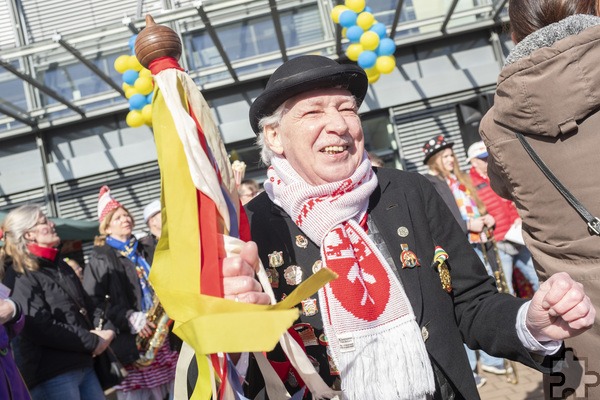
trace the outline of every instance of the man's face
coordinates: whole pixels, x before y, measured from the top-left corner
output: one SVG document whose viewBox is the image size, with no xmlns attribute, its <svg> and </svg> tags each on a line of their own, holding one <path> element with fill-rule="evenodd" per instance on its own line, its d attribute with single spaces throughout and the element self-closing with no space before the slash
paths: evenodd
<svg viewBox="0 0 600 400">
<path fill-rule="evenodd" d="M 148 219 L 148 220 L 147 224 L 150 230 L 150 231 L 155 237 L 160 238 L 162 229 L 162 217 L 160 212 L 158 212 Z"/>
<path fill-rule="evenodd" d="M 265 128 L 265 138 L 268 145 L 276 154 L 283 155 L 299 175 L 309 184 L 318 185 L 345 179 L 352 175 L 362 160 L 364 149 L 364 139 L 355 99 L 346 89 L 319 89 L 298 95 L 286 101 L 286 110 L 279 126 Z"/>
<path fill-rule="evenodd" d="M 487 173 L 487 157 L 482 159 L 478 158 L 472 158 L 471 163 L 479 173 Z"/>
</svg>

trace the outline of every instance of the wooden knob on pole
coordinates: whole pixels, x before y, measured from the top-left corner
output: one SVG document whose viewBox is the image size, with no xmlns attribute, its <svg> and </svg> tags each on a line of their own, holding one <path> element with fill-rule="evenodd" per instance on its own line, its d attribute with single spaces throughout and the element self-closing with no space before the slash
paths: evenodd
<svg viewBox="0 0 600 400">
<path fill-rule="evenodd" d="M 170 28 L 166 26 L 156 24 L 151 15 L 149 13 L 146 17 L 146 26 L 138 35 L 135 42 L 135 54 L 140 63 L 147 69 L 151 61 L 161 57 L 171 57 L 177 60 L 181 57 L 182 51 L 182 44 L 178 35 Z"/>
</svg>

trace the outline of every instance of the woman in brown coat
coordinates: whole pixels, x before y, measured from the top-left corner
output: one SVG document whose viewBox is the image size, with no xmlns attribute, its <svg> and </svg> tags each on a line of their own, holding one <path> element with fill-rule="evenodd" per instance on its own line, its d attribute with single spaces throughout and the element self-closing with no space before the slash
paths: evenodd
<svg viewBox="0 0 600 400">
<path fill-rule="evenodd" d="M 520 132 L 553 173 L 593 215 L 600 216 L 600 153 L 597 145 L 600 122 L 600 75 L 596 69 L 600 55 L 600 18 L 588 14 L 596 14 L 596 1 L 539 0 L 526 2 L 511 0 L 509 7 L 514 41 L 518 43 L 511 52 L 499 77 L 494 105 L 482 120 L 480 131 L 489 152 L 488 171 L 493 189 L 502 196 L 514 200 L 523 223 L 525 243 L 530 250 L 540 279 L 544 281 L 557 272 L 565 271 L 583 285 L 596 307 L 600 307 L 600 236 L 590 233 L 586 223 L 533 162 L 517 138 L 515 133 Z M 600 372 L 600 359 L 596 356 L 600 347 L 600 320 L 597 316 L 595 326 L 583 335 L 566 341 L 567 347 L 573 347 L 576 355 L 588 360 L 573 363 L 579 371 L 574 375 L 568 373 L 563 388 L 547 385 L 546 394 L 562 398 L 562 388 L 575 390 L 579 384 L 579 378 L 586 380 L 588 371 Z M 586 398 L 600 398 L 600 385 L 588 385 Z M 578 395 L 582 397 L 585 383 L 578 388 Z M 548 381 L 560 382 L 562 378 L 558 375 Z"/>
</svg>

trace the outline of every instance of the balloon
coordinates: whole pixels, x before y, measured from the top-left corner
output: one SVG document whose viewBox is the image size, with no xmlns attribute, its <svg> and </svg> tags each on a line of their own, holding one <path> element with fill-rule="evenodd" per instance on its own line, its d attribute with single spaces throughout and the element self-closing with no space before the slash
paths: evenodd
<svg viewBox="0 0 600 400">
<path fill-rule="evenodd" d="M 128 126 L 133 127 L 138 127 L 143 125 L 144 123 L 144 119 L 140 110 L 132 110 L 127 114 L 126 118 L 126 122 Z"/>
<path fill-rule="evenodd" d="M 130 110 L 141 110 L 146 104 L 147 106 L 146 96 L 138 93 L 135 93 L 129 100 Z"/>
<path fill-rule="evenodd" d="M 144 123 L 148 124 L 146 125 L 151 125 L 152 121 L 152 105 L 148 104 L 142 108 L 141 113 L 144 119 Z"/>
<path fill-rule="evenodd" d="M 127 85 L 130 86 L 124 90 L 126 98 L 130 99 L 133 95 L 138 94 L 137 90 L 132 86 Z"/>
<path fill-rule="evenodd" d="M 371 84 L 372 84 L 378 81 L 380 77 L 380 74 L 376 74 L 378 75 L 375 75 L 368 77 L 368 83 Z"/>
<path fill-rule="evenodd" d="M 152 92 L 153 90 L 153 83 L 152 78 L 146 77 L 140 77 L 135 81 L 134 85 L 135 89 L 141 94 L 145 96 Z"/>
<path fill-rule="evenodd" d="M 143 68 L 139 72 L 139 77 L 152 77 L 152 73 L 149 69 Z"/>
<path fill-rule="evenodd" d="M 376 68 L 383 74 L 387 74 L 391 73 L 394 69 L 396 65 L 396 59 L 392 56 L 379 56 L 376 61 Z"/>
<path fill-rule="evenodd" d="M 348 28 L 347 29 L 345 37 L 350 41 L 350 42 L 355 43 L 359 42 L 360 38 L 364 32 L 362 28 L 356 25 L 355 25 Z"/>
<path fill-rule="evenodd" d="M 371 13 L 365 12 L 363 12 L 358 15 L 357 19 L 356 24 L 364 30 L 366 31 L 367 30 L 373 25 L 375 21 L 375 17 Z"/>
<path fill-rule="evenodd" d="M 359 66 L 364 69 L 372 68 L 375 64 L 377 59 L 377 56 L 375 52 L 367 50 L 364 50 L 359 56 L 357 61 Z"/>
<path fill-rule="evenodd" d="M 128 42 L 128 45 L 133 52 L 135 44 L 136 37 L 137 39 L 137 34 L 135 34 L 131 36 Z"/>
<path fill-rule="evenodd" d="M 364 50 L 362 46 L 358 43 L 352 43 L 354 44 L 350 44 L 346 50 L 346 55 L 351 61 L 355 61 L 356 62 L 358 60 L 359 56 L 363 51 Z"/>
<path fill-rule="evenodd" d="M 129 61 L 129 56 L 125 55 L 120 55 L 122 56 L 117 57 L 114 62 L 114 68 L 118 73 L 122 74 L 128 69 L 129 69 L 128 65 Z"/>
<path fill-rule="evenodd" d="M 390 38 L 384 38 L 380 40 L 379 45 L 377 49 L 377 54 L 380 56 L 386 56 L 393 55 L 395 51 L 396 47 L 394 41 Z"/>
<path fill-rule="evenodd" d="M 121 86 L 121 87 L 123 91 L 127 91 L 130 88 L 132 88 L 132 86 L 124 82 L 123 82 Z"/>
<path fill-rule="evenodd" d="M 339 18 L 341 13 L 344 11 L 348 10 L 348 7 L 347 7 L 343 5 L 336 5 L 332 10 L 330 16 L 334 23 L 339 23 Z"/>
<path fill-rule="evenodd" d="M 378 46 L 380 41 L 379 37 L 376 33 L 371 31 L 366 31 L 368 32 L 364 32 L 360 39 L 360 44 L 362 45 L 365 50 L 375 50 Z"/>
<path fill-rule="evenodd" d="M 343 27 L 350 27 L 356 24 L 357 17 L 356 13 L 350 10 L 346 10 L 341 13 L 339 19 L 339 24 Z"/>
<path fill-rule="evenodd" d="M 359 13 L 363 11 L 367 2 L 364 0 L 345 0 L 345 5 L 351 10 L 357 13 Z"/>
<path fill-rule="evenodd" d="M 129 55 L 129 62 L 128 60 L 129 69 L 132 69 L 136 71 L 140 71 L 143 67 L 140 63 L 135 55 L 131 55 L 130 57 Z"/>
<path fill-rule="evenodd" d="M 342 37 L 346 37 L 347 32 L 348 28 L 344 28 L 346 27 L 342 28 L 341 33 Z"/>
<path fill-rule="evenodd" d="M 154 93 L 152 91 L 151 93 L 147 95 L 147 102 L 148 104 L 152 104 L 153 96 Z"/>
<path fill-rule="evenodd" d="M 139 73 L 138 72 L 131 69 L 128 69 L 123 73 L 122 78 L 124 82 L 130 85 L 133 85 L 138 78 L 139 77 Z"/>
<path fill-rule="evenodd" d="M 364 10 L 362 11 L 372 13 L 372 9 L 368 6 L 365 6 Z"/>
<path fill-rule="evenodd" d="M 380 38 L 383 38 L 387 36 L 386 28 L 385 24 L 378 22 L 372 25 L 369 30 L 374 32 L 377 33 Z"/>
</svg>

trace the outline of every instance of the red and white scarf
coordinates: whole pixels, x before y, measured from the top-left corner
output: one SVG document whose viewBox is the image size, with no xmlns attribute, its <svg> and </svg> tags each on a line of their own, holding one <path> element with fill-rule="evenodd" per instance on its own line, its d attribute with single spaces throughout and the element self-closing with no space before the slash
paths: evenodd
<svg viewBox="0 0 600 400">
<path fill-rule="evenodd" d="M 385 259 L 359 223 L 366 214 L 370 195 L 379 184 L 366 155 L 353 175 L 341 181 L 315 186 L 306 183 L 283 157 L 275 157 L 268 171 L 268 179 L 264 185 L 269 198 L 288 213 L 303 232 L 314 242 L 320 245 L 322 265 L 338 273 L 339 277 L 319 290 L 322 319 L 334 362 L 340 371 L 344 396 L 348 399 L 424 399 L 435 390 L 433 372 L 414 313 L 403 288 Z"/>
</svg>

